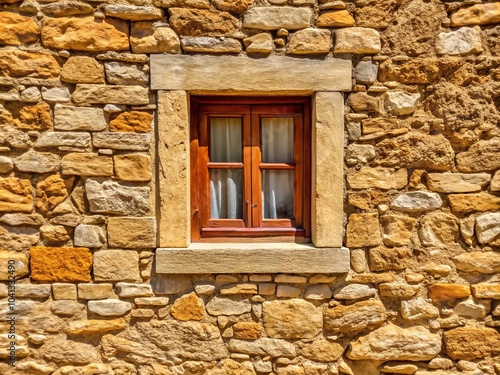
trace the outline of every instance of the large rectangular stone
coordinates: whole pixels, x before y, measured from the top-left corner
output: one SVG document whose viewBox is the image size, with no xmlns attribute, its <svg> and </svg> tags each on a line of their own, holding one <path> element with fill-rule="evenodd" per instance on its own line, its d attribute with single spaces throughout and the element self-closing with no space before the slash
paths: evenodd
<svg viewBox="0 0 500 375">
<path fill-rule="evenodd" d="M 149 217 L 110 217 L 108 220 L 108 224 L 107 228 L 108 232 L 108 245 L 111 247 L 126 248 L 154 248 L 156 245 L 156 222 L 155 218 Z"/>
<path fill-rule="evenodd" d="M 148 87 L 116 85 L 111 86 L 88 84 L 78 84 L 72 95 L 73 102 L 79 105 L 98 104 L 117 104 L 140 105 L 145 105 L 149 104 Z"/>
<path fill-rule="evenodd" d="M 193 93 L 202 92 L 217 92 L 234 91 L 254 93 L 309 93 L 317 91 L 347 91 L 351 89 L 352 64 L 350 59 L 338 58 L 317 59 L 305 58 L 295 58 L 284 56 L 270 56 L 265 59 L 257 59 L 241 56 L 175 55 L 151 55 L 151 90 L 185 90 Z"/>
<path fill-rule="evenodd" d="M 54 111 L 54 128 L 58 130 L 62 130 L 66 131 L 71 130 L 77 130 L 100 131 L 105 129 L 107 125 L 103 110 L 99 108 L 78 107 L 61 105 L 57 104 Z"/>
<path fill-rule="evenodd" d="M 311 9 L 307 7 L 298 7 L 266 6 L 264 7 L 253 7 L 244 15 L 243 22 L 243 27 L 265 30 L 276 30 L 282 28 L 289 30 L 294 30 L 306 28 L 311 25 L 311 19 L 313 15 Z"/>
<path fill-rule="evenodd" d="M 93 133 L 93 143 L 95 147 L 102 148 L 108 148 L 112 149 L 123 150 L 144 151 L 149 149 L 150 145 L 150 134 L 126 133 Z"/>
<path fill-rule="evenodd" d="M 95 176 L 111 176 L 113 173 L 113 160 L 109 157 L 99 155 L 95 153 L 71 153 L 64 156 L 61 163 L 61 170 L 63 175 Z"/>
</svg>

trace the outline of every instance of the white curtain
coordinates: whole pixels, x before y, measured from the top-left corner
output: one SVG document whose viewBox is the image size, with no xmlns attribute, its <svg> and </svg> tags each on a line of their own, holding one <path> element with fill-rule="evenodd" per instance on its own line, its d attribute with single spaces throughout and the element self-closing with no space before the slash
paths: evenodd
<svg viewBox="0 0 500 375">
<path fill-rule="evenodd" d="M 241 118 L 210 118 L 210 162 L 242 162 L 242 133 Z"/>
</svg>

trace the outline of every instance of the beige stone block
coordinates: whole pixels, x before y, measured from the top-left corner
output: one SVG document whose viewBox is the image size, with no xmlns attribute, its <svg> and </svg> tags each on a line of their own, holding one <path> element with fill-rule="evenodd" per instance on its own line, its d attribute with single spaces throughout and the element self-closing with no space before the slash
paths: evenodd
<svg viewBox="0 0 500 375">
<path fill-rule="evenodd" d="M 65 82 L 76 83 L 105 83 L 103 66 L 94 59 L 90 57 L 82 56 L 71 56 L 63 66 L 61 73 L 61 80 Z"/>
<path fill-rule="evenodd" d="M 156 245 L 156 222 L 155 218 L 149 217 L 110 217 L 108 220 L 108 243 L 110 247 L 125 248 L 154 248 Z"/>
<path fill-rule="evenodd" d="M 312 10 L 306 7 L 287 7 L 269 6 L 267 7 L 254 7 L 246 13 L 243 19 L 243 28 L 253 28 L 265 30 L 276 30 L 282 28 L 290 30 L 302 29 L 311 26 Z"/>
<path fill-rule="evenodd" d="M 300 30 L 290 35 L 288 44 L 286 48 L 286 52 L 292 54 L 325 54 L 330 51 L 332 44 L 332 36 L 329 30 L 310 28 Z"/>
<path fill-rule="evenodd" d="M 75 284 L 63 283 L 53 283 L 52 286 L 52 291 L 54 300 L 76 300 L 77 298 L 77 288 Z"/>
<path fill-rule="evenodd" d="M 347 181 L 352 189 L 363 189 L 376 188 L 384 190 L 395 189 L 401 189 L 407 184 L 408 178 L 407 171 L 405 168 L 396 170 L 387 168 L 375 167 L 377 168 L 363 167 L 359 170 L 353 169 L 348 170 Z"/>
<path fill-rule="evenodd" d="M 491 176 L 486 173 L 464 174 L 462 173 L 429 173 L 427 176 L 427 183 L 430 190 L 433 191 L 445 193 L 459 193 L 478 192 L 491 181 Z"/>
<path fill-rule="evenodd" d="M 456 12 L 451 15 L 451 26 L 456 27 L 456 26 L 477 25 L 494 24 L 500 22 L 500 2 L 491 2 L 493 3 L 476 4 L 470 7 L 465 7 L 460 9 Z"/>
<path fill-rule="evenodd" d="M 78 105 L 99 104 L 111 104 L 145 105 L 149 104 L 148 89 L 147 87 L 137 86 L 133 86 L 111 85 L 113 86 L 86 84 L 78 84 L 72 95 L 73 102 Z"/>
<path fill-rule="evenodd" d="M 361 214 L 350 214 L 349 221 L 347 227 L 347 247 L 357 247 L 376 246 L 381 243 L 381 239 L 378 216 L 378 213 L 365 213 Z"/>
<path fill-rule="evenodd" d="M 383 241 L 386 246 L 401 246 L 406 245 L 410 242 L 413 232 L 413 230 L 417 222 L 417 220 L 413 218 L 405 216 L 399 215 L 388 214 L 380 217 L 380 221 L 382 225 L 383 231 Z"/>
<path fill-rule="evenodd" d="M 109 283 L 103 283 L 99 284 L 78 284 L 78 298 L 82 299 L 93 300 L 106 299 L 110 297 L 113 290 L 113 284 Z"/>
<path fill-rule="evenodd" d="M 179 38 L 175 32 L 169 27 L 159 27 L 153 28 L 153 23 L 149 22 L 133 22 L 131 29 L 130 44 L 134 53 L 180 53 L 181 50 Z"/>
<path fill-rule="evenodd" d="M 139 257 L 137 251 L 127 250 L 99 250 L 94 255 L 94 281 L 141 281 L 139 269 Z"/>
<path fill-rule="evenodd" d="M 63 156 L 61 163 L 61 170 L 63 175 L 93 176 L 111 176 L 113 173 L 113 162 L 110 157 L 98 155 L 97 153 L 71 153 Z"/>
<path fill-rule="evenodd" d="M 47 78 L 57 77 L 60 71 L 60 67 L 56 59 L 51 55 L 47 53 L 31 52 L 16 50 L 2 50 L 0 53 L 0 75 L 3 77 L 7 76 L 19 78 L 20 77 Z"/>
<path fill-rule="evenodd" d="M 125 154 L 123 155 L 117 155 L 113 157 L 116 178 L 125 181 L 150 181 L 152 178 L 151 163 L 151 159 L 148 155 L 138 154 Z"/>
<path fill-rule="evenodd" d="M 377 30 L 368 28 L 354 27 L 349 27 L 347 28 L 335 30 L 335 40 L 334 53 L 343 53 L 366 54 L 372 54 L 379 53 L 381 49 L 380 35 Z"/>
<path fill-rule="evenodd" d="M 452 194 L 448 196 L 449 202 L 453 211 L 459 213 L 468 213 L 476 211 L 482 212 L 489 211 L 496 211 L 500 210 L 500 197 L 484 192 L 468 194 Z"/>
<path fill-rule="evenodd" d="M 347 10 L 337 10 L 339 11 L 326 12 L 321 14 L 318 18 L 316 22 L 318 27 L 347 27 L 356 25 L 354 19 Z"/>
<path fill-rule="evenodd" d="M 26 255 L 19 253 L 11 251 L 6 251 L 0 250 L 0 280 L 5 281 L 9 280 L 9 276 L 11 277 L 20 278 L 28 274 L 28 260 Z"/>
</svg>

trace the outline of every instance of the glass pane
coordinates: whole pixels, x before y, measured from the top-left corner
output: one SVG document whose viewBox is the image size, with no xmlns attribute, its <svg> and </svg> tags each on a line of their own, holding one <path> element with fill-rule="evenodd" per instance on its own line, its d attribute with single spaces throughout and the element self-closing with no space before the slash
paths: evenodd
<svg viewBox="0 0 500 375">
<path fill-rule="evenodd" d="M 242 122 L 241 118 L 210 118 L 210 162 L 242 162 Z"/>
<path fill-rule="evenodd" d="M 294 192 L 294 170 L 263 170 L 262 175 L 262 191 L 263 213 L 263 219 L 279 219 L 284 218 L 293 219 Z"/>
<path fill-rule="evenodd" d="M 213 219 L 243 219 L 243 196 L 242 192 L 243 178 L 243 169 L 210 169 L 210 217 Z"/>
<path fill-rule="evenodd" d="M 262 138 L 262 161 L 265 163 L 294 163 L 293 150 L 293 118 L 262 118 L 261 124 Z"/>
</svg>

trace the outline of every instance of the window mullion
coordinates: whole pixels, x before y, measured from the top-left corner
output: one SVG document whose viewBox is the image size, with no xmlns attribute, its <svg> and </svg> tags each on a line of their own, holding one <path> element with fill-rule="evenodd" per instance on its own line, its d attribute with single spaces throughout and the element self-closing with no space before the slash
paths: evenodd
<svg viewBox="0 0 500 375">
<path fill-rule="evenodd" d="M 260 163 L 261 163 L 260 133 L 260 115 L 252 113 L 251 126 L 252 127 L 251 134 L 251 148 L 252 152 L 251 165 L 252 163 L 251 172 L 251 190 L 252 198 L 251 202 L 252 220 L 252 227 L 257 228 L 262 226 L 262 214 L 261 183 Z"/>
<path fill-rule="evenodd" d="M 251 206 L 252 198 L 251 184 L 252 178 L 252 155 L 251 132 L 251 118 L 250 114 L 245 114 L 243 117 L 243 146 L 244 168 L 244 208 L 243 206 L 244 218 L 246 227 L 252 227 L 252 210 Z"/>
</svg>

